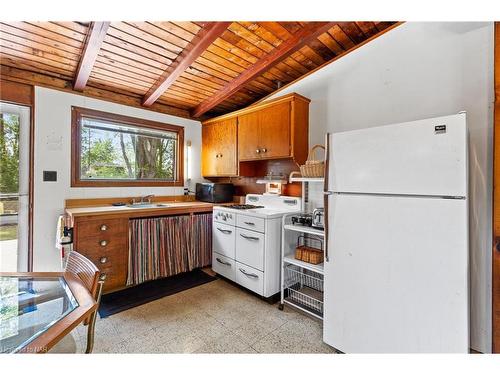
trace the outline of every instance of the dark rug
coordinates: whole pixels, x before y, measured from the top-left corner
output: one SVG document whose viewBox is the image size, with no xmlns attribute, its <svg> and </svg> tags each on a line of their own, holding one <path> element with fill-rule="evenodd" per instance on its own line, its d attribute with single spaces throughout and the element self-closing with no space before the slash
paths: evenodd
<svg viewBox="0 0 500 375">
<path fill-rule="evenodd" d="M 108 294 L 102 296 L 99 309 L 99 316 L 103 318 L 152 301 L 164 297 L 216 280 L 218 277 L 211 276 L 204 272 L 200 268 L 192 271 L 161 279 L 145 282 L 136 286 L 132 287 Z"/>
</svg>

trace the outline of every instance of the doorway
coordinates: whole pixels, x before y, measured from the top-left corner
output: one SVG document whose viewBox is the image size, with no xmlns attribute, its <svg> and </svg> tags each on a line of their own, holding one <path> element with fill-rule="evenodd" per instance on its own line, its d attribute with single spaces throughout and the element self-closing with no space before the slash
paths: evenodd
<svg viewBox="0 0 500 375">
<path fill-rule="evenodd" d="M 30 161 L 29 157 L 30 149 L 30 107 L 8 103 L 0 102 L 0 272 L 20 272 L 28 270 L 29 258 L 29 223 Z"/>
</svg>

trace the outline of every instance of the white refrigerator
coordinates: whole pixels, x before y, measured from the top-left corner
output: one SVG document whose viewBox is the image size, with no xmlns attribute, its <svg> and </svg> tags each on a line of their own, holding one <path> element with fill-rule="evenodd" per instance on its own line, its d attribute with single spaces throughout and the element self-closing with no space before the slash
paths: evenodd
<svg viewBox="0 0 500 375">
<path fill-rule="evenodd" d="M 468 294 L 468 219 L 467 136 L 466 113 L 327 135 L 325 194 L 326 241 L 324 271 L 324 341 L 341 352 L 352 353 L 399 353 L 468 352 L 469 341 Z"/>
</svg>

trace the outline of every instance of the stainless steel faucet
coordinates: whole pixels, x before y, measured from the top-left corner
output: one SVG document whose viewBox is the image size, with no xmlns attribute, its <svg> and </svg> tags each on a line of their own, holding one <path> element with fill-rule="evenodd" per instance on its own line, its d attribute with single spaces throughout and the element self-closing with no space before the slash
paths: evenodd
<svg viewBox="0 0 500 375">
<path fill-rule="evenodd" d="M 150 195 L 143 196 L 140 198 L 140 202 L 143 203 L 151 203 L 151 200 L 154 196 L 154 194 L 150 194 Z"/>
<path fill-rule="evenodd" d="M 154 196 L 154 194 L 149 194 L 151 195 L 142 196 L 136 199 L 137 198 L 133 198 L 131 204 L 132 202 L 132 205 L 136 204 L 151 203 L 151 200 Z"/>
</svg>

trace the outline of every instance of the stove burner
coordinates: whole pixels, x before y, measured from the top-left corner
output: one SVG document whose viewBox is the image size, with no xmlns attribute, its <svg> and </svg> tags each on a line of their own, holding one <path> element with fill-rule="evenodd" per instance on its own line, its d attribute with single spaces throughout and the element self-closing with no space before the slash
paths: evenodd
<svg viewBox="0 0 500 375">
<path fill-rule="evenodd" d="M 264 208 L 264 206 L 253 205 L 249 204 L 244 204 L 238 205 L 240 204 L 233 204 L 235 205 L 230 205 L 226 207 L 240 210 L 253 209 L 260 208 Z"/>
</svg>

